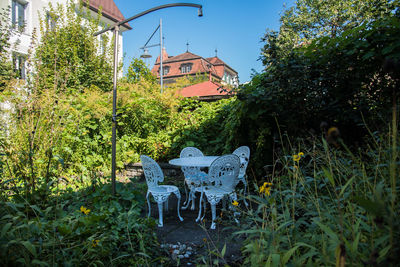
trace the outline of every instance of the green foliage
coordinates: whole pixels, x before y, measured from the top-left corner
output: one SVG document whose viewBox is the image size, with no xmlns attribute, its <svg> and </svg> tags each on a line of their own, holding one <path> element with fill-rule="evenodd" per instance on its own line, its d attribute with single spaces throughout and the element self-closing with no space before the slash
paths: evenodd
<svg viewBox="0 0 400 267">
<path fill-rule="evenodd" d="M 285 11 L 280 20 L 281 22 L 279 33 L 272 31 L 268 31 L 263 39 L 266 43 L 262 53 L 263 65 L 268 66 L 270 61 L 277 57 L 285 57 L 294 48 L 300 45 L 307 44 L 316 38 L 327 36 L 332 37 L 336 37 L 340 35 L 345 31 L 350 30 L 363 24 L 391 15 L 394 10 L 398 9 L 399 4 L 398 0 L 383 0 L 379 1 L 373 0 L 347 0 L 333 1 L 315 0 L 311 1 L 307 0 L 297 0 L 293 6 Z"/>
<path fill-rule="evenodd" d="M 89 10 L 85 10 L 82 5 L 77 7 L 70 1 L 66 8 L 60 4 L 55 8 L 49 4 L 50 13 L 49 11 L 50 20 L 47 16 L 42 16 L 40 27 L 41 40 L 35 50 L 34 67 L 37 71 L 34 81 L 34 87 L 37 90 L 68 90 L 69 92 L 80 91 L 93 85 L 104 91 L 109 91 L 112 87 L 112 71 L 110 47 L 107 46 L 109 39 L 106 34 L 102 35 L 100 42 L 93 34 L 98 30 L 100 14 L 96 18 L 92 18 Z"/>
<path fill-rule="evenodd" d="M 155 224 L 153 220 L 144 219 L 141 215 L 141 207 L 144 206 L 143 186 L 139 185 L 134 187 L 133 183 L 125 184 L 117 183 L 117 189 L 119 193 L 118 197 L 111 197 L 111 184 L 102 184 L 77 192 L 60 191 L 61 195 L 52 197 L 45 202 L 35 205 L 31 205 L 23 199 L 19 202 L 6 202 L 2 193 L 0 213 L 0 262 L 3 266 L 36 265 L 52 266 L 57 265 L 73 266 L 94 265 L 108 266 L 113 265 L 138 266 L 159 264 L 161 254 L 154 231 Z"/>
<path fill-rule="evenodd" d="M 10 43 L 9 42 L 12 31 L 12 28 L 9 21 L 10 12 L 9 8 L 7 9 L 0 9 L 0 92 L 6 88 L 10 81 L 14 76 L 12 70 L 12 65 L 10 61 L 10 57 L 8 51 L 10 47 Z"/>
<path fill-rule="evenodd" d="M 132 83 L 139 82 L 137 81 L 144 80 L 150 82 L 156 82 L 156 78 L 151 72 L 149 68 L 148 68 L 143 60 L 137 58 L 133 58 L 128 68 L 127 75 L 126 73 L 126 78 L 127 82 Z"/>
<path fill-rule="evenodd" d="M 250 83 L 241 87 L 238 93 L 238 98 L 241 103 L 237 103 L 237 124 L 236 131 L 240 129 L 240 125 L 246 123 L 247 132 L 235 134 L 243 144 L 247 140 L 252 140 L 250 147 L 260 155 L 255 157 L 256 170 L 262 170 L 262 162 L 273 160 L 270 152 L 274 144 L 280 142 L 279 133 L 286 133 L 293 139 L 320 133 L 321 121 L 340 128 L 341 136 L 351 144 L 357 145 L 361 143 L 366 131 L 362 126 L 365 122 L 375 130 L 385 125 L 390 115 L 391 98 L 394 88 L 398 87 L 398 70 L 391 73 L 384 67 L 387 62 L 396 62 L 400 59 L 399 18 L 393 15 L 345 31 L 336 37 L 324 37 L 318 38 L 309 43 L 298 47 L 283 55 L 279 52 L 281 48 L 277 35 L 270 38 L 267 44 L 269 57 L 265 72 L 255 75 Z"/>
<path fill-rule="evenodd" d="M 392 174 L 398 177 L 396 170 L 399 166 L 399 162 L 393 162 L 392 154 L 398 155 L 399 147 L 394 147 L 387 136 L 374 134 L 365 149 L 360 149 L 358 154 L 352 154 L 348 149 L 340 150 L 328 148 L 328 143 L 316 141 L 310 146 L 301 142 L 298 148 L 292 148 L 290 155 L 279 158 L 283 168 L 278 172 L 267 177 L 266 181 L 273 184 L 268 194 L 262 192 L 249 197 L 255 203 L 255 209 L 246 211 L 241 224 L 242 229 L 236 233 L 247 237 L 243 250 L 246 258 L 244 265 L 261 266 L 302 266 L 306 265 L 341 266 L 345 264 L 350 266 L 371 265 L 384 266 L 395 265 L 399 251 L 399 222 L 395 220 L 398 210 L 398 203 L 397 195 L 399 187 L 398 178 L 393 185 L 391 178 Z M 297 154 L 299 147 L 305 154 L 296 162 L 291 154 Z M 390 168 L 394 163 L 395 169 Z M 394 138 L 398 139 L 398 133 Z"/>
</svg>

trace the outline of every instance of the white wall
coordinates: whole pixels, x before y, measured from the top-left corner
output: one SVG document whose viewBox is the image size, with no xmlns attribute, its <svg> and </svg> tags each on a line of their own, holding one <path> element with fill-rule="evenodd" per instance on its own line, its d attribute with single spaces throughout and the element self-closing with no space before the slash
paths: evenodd
<svg viewBox="0 0 400 267">
<path fill-rule="evenodd" d="M 54 8 L 59 3 L 65 5 L 67 4 L 68 0 L 20 0 L 21 3 L 26 3 L 26 14 L 25 12 L 26 27 L 22 33 L 15 33 L 11 36 L 10 41 L 11 45 L 11 49 L 10 58 L 13 51 L 23 55 L 28 55 L 34 51 L 29 51 L 32 41 L 32 35 L 35 29 L 37 40 L 40 40 L 40 24 L 39 15 L 43 18 L 46 9 L 51 1 Z M 120 32 L 118 43 L 119 43 L 118 54 L 118 62 L 122 62 L 123 54 L 123 42 L 122 35 Z M 12 5 L 12 0 L 0 0 L 0 8 L 5 8 Z M 114 22 L 104 17 L 102 17 L 101 21 L 108 25 L 112 25 Z M 112 37 L 112 32 L 108 32 L 108 33 L 110 41 Z M 95 12 L 91 11 L 92 15 L 96 16 Z M 122 69 L 121 71 L 118 76 L 122 76 Z M 12 19 L 10 13 L 10 21 Z M 79 0 L 75 0 L 76 2 Z"/>
</svg>

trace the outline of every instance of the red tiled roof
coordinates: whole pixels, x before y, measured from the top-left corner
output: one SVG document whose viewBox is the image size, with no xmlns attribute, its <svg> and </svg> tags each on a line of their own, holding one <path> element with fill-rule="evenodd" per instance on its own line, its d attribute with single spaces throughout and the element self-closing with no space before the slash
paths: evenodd
<svg viewBox="0 0 400 267">
<path fill-rule="evenodd" d="M 214 65 L 221 65 L 225 64 L 222 60 L 215 56 L 216 57 L 206 58 L 206 59 Z"/>
<path fill-rule="evenodd" d="M 201 83 L 192 85 L 184 88 L 179 91 L 180 94 L 185 97 L 190 97 L 197 96 L 201 97 L 206 96 L 211 96 L 228 95 L 228 92 L 220 92 L 222 91 L 218 88 L 222 88 L 222 86 L 216 83 L 210 81 L 206 81 Z"/>
<path fill-rule="evenodd" d="M 115 22 L 117 22 L 125 20 L 125 18 L 122 14 L 113 0 L 89 0 L 89 7 L 96 12 L 102 7 L 102 12 L 103 16 L 104 16 Z M 128 29 L 132 29 L 128 23 L 126 23 L 122 25 L 124 26 Z M 86 1 L 83 2 L 86 3 Z"/>
<path fill-rule="evenodd" d="M 169 73 L 163 76 L 167 78 L 170 77 L 186 75 L 194 74 L 199 73 L 209 73 L 211 69 L 212 75 L 216 76 L 221 79 L 223 75 L 223 69 L 222 72 L 222 76 L 220 71 L 217 71 L 216 67 L 212 64 L 203 58 L 190 52 L 186 52 L 182 54 L 175 56 L 166 58 L 163 51 L 163 67 L 169 67 Z M 160 66 L 159 57 L 158 57 L 154 66 L 151 71 L 155 76 L 159 76 L 159 70 Z M 192 64 L 191 72 L 182 74 L 180 68 L 182 64 Z"/>
<path fill-rule="evenodd" d="M 230 69 L 236 73 L 236 74 L 238 73 L 223 61 L 219 58 L 215 56 L 216 57 L 206 58 L 206 59 L 214 65 L 217 66 L 221 66 L 222 74 L 223 75 L 224 66 Z"/>
</svg>

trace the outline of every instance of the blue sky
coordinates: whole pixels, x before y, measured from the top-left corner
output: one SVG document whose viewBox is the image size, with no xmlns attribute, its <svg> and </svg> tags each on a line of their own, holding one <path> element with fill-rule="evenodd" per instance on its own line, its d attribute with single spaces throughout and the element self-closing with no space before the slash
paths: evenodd
<svg viewBox="0 0 400 267">
<path fill-rule="evenodd" d="M 267 29 L 279 30 L 279 19 L 285 7 L 293 5 L 294 0 L 193 0 L 191 1 L 183 1 L 203 5 L 203 17 L 197 17 L 197 8 L 187 7 L 174 7 L 156 11 L 130 22 L 132 29 L 123 33 L 124 43 L 124 68 L 128 66 L 132 57 L 138 57 L 143 53 L 140 49 L 146 42 L 158 25 L 161 17 L 163 25 L 164 46 L 168 54 L 174 56 L 185 52 L 187 47 L 185 43 L 189 43 L 189 51 L 203 57 L 210 57 L 215 56 L 215 49 L 217 49 L 219 57 L 238 72 L 240 84 L 249 81 L 253 69 L 259 72 L 263 68 L 261 62 L 258 60 L 262 46 L 261 39 Z M 123 0 L 114 0 L 123 15 L 127 18 L 146 10 L 160 5 L 178 2 L 170 1 L 147 0 L 143 1 Z M 151 69 L 159 52 L 159 47 L 149 48 L 149 52 L 153 57 L 146 61 Z M 149 44 L 159 44 L 159 32 L 152 39 Z"/>
</svg>

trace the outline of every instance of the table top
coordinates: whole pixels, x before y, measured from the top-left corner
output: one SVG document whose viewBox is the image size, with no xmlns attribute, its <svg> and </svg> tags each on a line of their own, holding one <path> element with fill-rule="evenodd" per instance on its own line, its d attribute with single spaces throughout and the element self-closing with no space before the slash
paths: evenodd
<svg viewBox="0 0 400 267">
<path fill-rule="evenodd" d="M 179 158 L 173 159 L 169 161 L 169 164 L 174 165 L 188 167 L 210 167 L 211 163 L 216 159 L 219 157 L 217 156 L 202 156 L 200 157 L 191 157 Z"/>
</svg>

